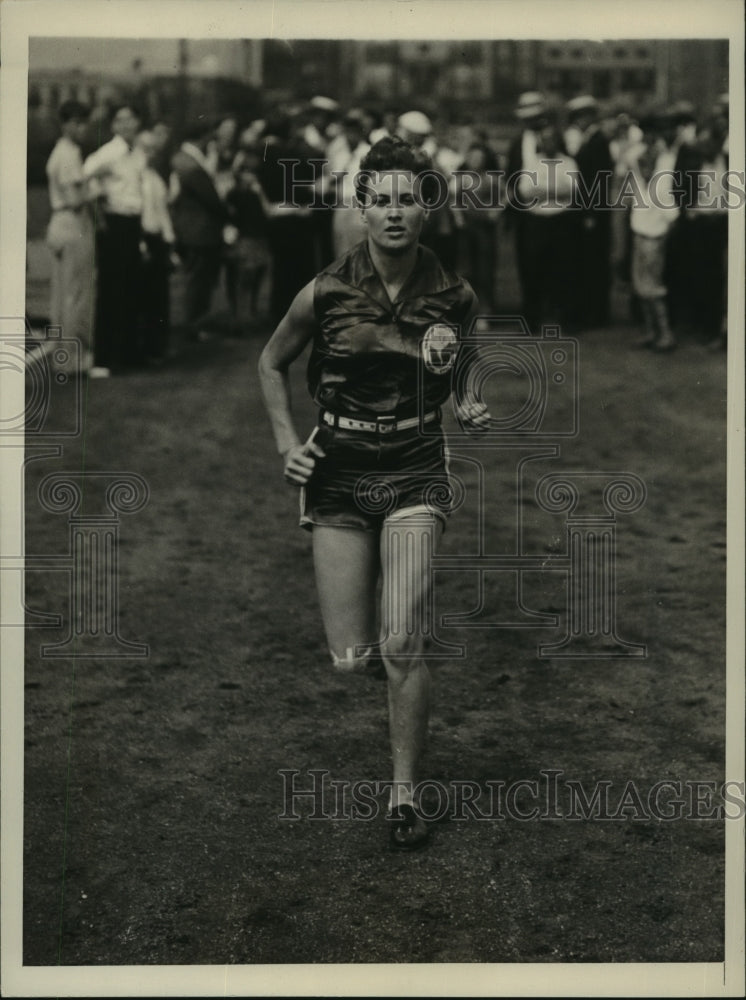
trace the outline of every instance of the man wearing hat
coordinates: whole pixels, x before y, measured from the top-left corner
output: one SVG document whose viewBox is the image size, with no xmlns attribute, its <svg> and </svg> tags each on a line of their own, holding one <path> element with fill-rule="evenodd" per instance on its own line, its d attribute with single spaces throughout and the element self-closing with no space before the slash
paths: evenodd
<svg viewBox="0 0 746 1000">
<path fill-rule="evenodd" d="M 522 129 L 511 143 L 508 153 L 508 177 L 523 169 L 531 169 L 537 160 L 537 152 L 540 142 L 539 137 L 542 129 L 550 119 L 550 110 L 543 95 L 537 92 L 527 92 L 519 96 L 514 114 Z M 512 203 L 508 206 L 513 210 L 517 206 Z"/>
<path fill-rule="evenodd" d="M 432 134 L 433 128 L 430 120 L 422 111 L 415 110 L 406 112 L 398 117 L 396 133 L 406 142 L 416 149 L 420 149 L 432 158 L 437 150 Z"/>
<path fill-rule="evenodd" d="M 600 126 L 598 101 L 590 95 L 581 95 L 567 102 L 568 130 L 565 134 L 568 150 L 575 159 L 579 170 L 581 218 L 579 274 L 581 281 L 579 299 L 577 303 L 577 320 L 581 327 L 597 327 L 606 325 L 609 321 L 611 277 L 611 187 L 614 165 L 609 146 L 609 141 Z"/>
<path fill-rule="evenodd" d="M 307 123 L 304 128 L 303 139 L 309 146 L 323 154 L 337 130 L 336 123 L 339 111 L 339 103 L 331 98 L 319 95 L 310 99 L 307 111 Z"/>
<path fill-rule="evenodd" d="M 416 150 L 429 157 L 449 186 L 453 173 L 460 163 L 460 157 L 446 146 L 439 145 L 433 133 L 433 126 L 428 116 L 418 110 L 410 110 L 399 116 L 396 131 L 401 138 Z M 457 232 L 449 197 L 443 204 L 432 209 L 422 232 L 421 242 L 430 247 L 444 264 L 451 267 L 456 267 L 457 249 Z"/>
<path fill-rule="evenodd" d="M 529 300 L 533 286 L 534 261 L 525 207 L 518 196 L 518 186 L 515 179 L 521 176 L 520 171 L 535 171 L 540 154 L 541 132 L 550 120 L 550 110 L 543 95 L 538 92 L 526 92 L 519 96 L 514 113 L 521 129 L 509 146 L 507 168 L 507 196 L 505 217 L 507 226 L 513 229 L 515 236 L 516 260 L 524 314 L 532 314 L 532 304 Z"/>
</svg>

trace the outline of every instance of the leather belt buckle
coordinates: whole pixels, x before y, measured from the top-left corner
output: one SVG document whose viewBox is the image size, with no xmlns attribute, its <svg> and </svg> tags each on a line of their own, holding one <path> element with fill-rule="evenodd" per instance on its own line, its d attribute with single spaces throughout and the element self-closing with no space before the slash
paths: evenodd
<svg viewBox="0 0 746 1000">
<path fill-rule="evenodd" d="M 376 428 L 379 433 L 386 434 L 393 432 L 396 428 L 396 417 L 392 415 L 390 416 L 382 416 L 377 418 L 376 423 Z"/>
</svg>

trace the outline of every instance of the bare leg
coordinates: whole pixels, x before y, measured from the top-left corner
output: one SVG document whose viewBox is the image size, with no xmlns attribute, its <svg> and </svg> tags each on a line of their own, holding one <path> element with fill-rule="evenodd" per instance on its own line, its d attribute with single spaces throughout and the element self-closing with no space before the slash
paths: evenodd
<svg viewBox="0 0 746 1000">
<path fill-rule="evenodd" d="M 393 767 L 392 807 L 411 804 L 420 760 L 425 744 L 429 717 L 430 677 L 424 658 L 424 623 L 428 620 L 431 589 L 430 559 L 433 541 L 440 524 L 432 514 L 413 514 L 385 522 L 381 538 L 383 577 L 382 618 L 383 632 L 382 653 L 388 676 L 390 736 Z"/>
<path fill-rule="evenodd" d="M 388 678 L 389 721 L 393 766 L 391 845 L 409 851 L 425 844 L 428 836 L 427 825 L 412 810 L 412 797 L 419 762 L 424 746 L 428 722 L 430 677 L 422 655 L 424 647 L 423 615 L 429 612 L 430 580 L 429 559 L 437 521 L 432 515 L 410 516 L 385 523 L 379 549 L 376 535 L 352 529 L 314 527 L 314 558 L 319 599 L 331 654 L 337 669 L 349 672 L 367 672 L 369 661 L 365 648 L 376 643 L 376 587 L 380 566 L 383 561 L 382 654 Z"/>
<path fill-rule="evenodd" d="M 372 533 L 350 528 L 313 526 L 313 550 L 318 596 L 329 648 L 337 668 L 351 672 L 366 672 L 365 656 L 361 656 L 361 648 L 375 643 L 377 637 L 376 618 L 376 586 L 379 573 L 379 557 L 377 536 Z"/>
</svg>

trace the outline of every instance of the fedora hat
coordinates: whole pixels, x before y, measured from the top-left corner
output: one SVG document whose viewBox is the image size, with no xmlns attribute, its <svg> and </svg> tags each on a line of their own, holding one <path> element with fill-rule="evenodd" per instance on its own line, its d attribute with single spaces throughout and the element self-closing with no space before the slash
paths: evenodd
<svg viewBox="0 0 746 1000">
<path fill-rule="evenodd" d="M 566 104 L 566 109 L 571 116 L 579 114 L 586 111 L 590 111 L 594 112 L 598 110 L 599 106 L 597 100 L 591 95 L 581 95 L 569 100 Z"/>
<path fill-rule="evenodd" d="M 667 115 L 670 120 L 677 124 L 683 124 L 696 121 L 696 111 L 694 106 L 691 102 L 684 100 L 680 100 L 670 105 L 666 110 Z"/>
<path fill-rule="evenodd" d="M 525 92 L 519 96 L 515 110 L 515 116 L 522 120 L 526 120 L 538 117 L 544 115 L 548 109 L 546 101 L 542 93 L 536 92 Z"/>
</svg>

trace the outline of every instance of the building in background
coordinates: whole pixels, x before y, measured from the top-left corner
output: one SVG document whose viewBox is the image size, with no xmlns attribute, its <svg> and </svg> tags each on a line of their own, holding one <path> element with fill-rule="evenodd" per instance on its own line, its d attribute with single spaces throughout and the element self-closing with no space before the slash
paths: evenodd
<svg viewBox="0 0 746 1000">
<path fill-rule="evenodd" d="M 29 176 L 31 180 L 55 140 L 55 110 L 64 99 L 77 98 L 94 107 L 94 120 L 103 120 L 109 107 L 119 99 L 137 100 L 149 118 L 168 117 L 176 128 L 194 114 L 234 112 L 249 120 L 275 104 L 299 102 L 320 93 L 351 102 L 403 109 L 415 105 L 444 123 L 470 119 L 486 122 L 499 134 L 513 126 L 512 108 L 520 91 L 539 89 L 560 104 L 581 93 L 590 93 L 603 102 L 633 111 L 670 101 L 687 100 L 704 111 L 712 106 L 717 96 L 728 89 L 728 40 L 707 39 L 561 40 L 413 40 L 401 41 L 238 39 L 33 39 L 30 45 L 29 98 Z"/>
<path fill-rule="evenodd" d="M 70 96 L 89 99 L 94 95 L 105 98 L 118 87 L 147 79 L 167 80 L 186 75 L 203 83 L 214 79 L 232 80 L 264 92 L 268 101 L 301 99 L 319 92 L 349 95 L 351 100 L 424 101 L 457 109 L 466 105 L 508 112 L 517 93 L 529 89 L 540 89 L 562 101 L 579 93 L 591 93 L 602 101 L 621 96 L 633 100 L 685 100 L 709 103 L 727 87 L 728 40 L 700 39 L 563 40 L 559 41 L 515 40 L 388 41 L 318 40 L 41 39 L 30 40 L 30 89 L 37 107 L 50 106 Z"/>
</svg>

